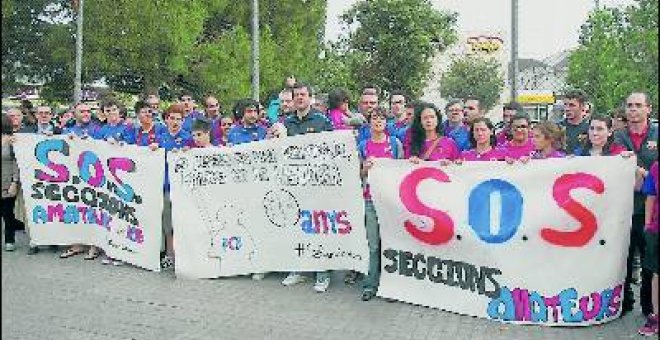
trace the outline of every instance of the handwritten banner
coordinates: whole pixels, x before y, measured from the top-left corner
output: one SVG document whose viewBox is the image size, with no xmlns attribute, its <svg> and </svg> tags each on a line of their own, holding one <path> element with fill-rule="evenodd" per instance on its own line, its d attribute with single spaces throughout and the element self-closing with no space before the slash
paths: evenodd
<svg viewBox="0 0 660 340">
<path fill-rule="evenodd" d="M 468 315 L 508 322 L 553 325 L 582 325 L 606 322 L 619 316 L 623 297 L 622 286 L 624 279 L 632 212 L 635 160 L 618 157 L 584 157 L 573 159 L 556 159 L 533 161 L 528 164 L 509 165 L 502 162 L 477 162 L 441 167 L 428 163 L 413 167 L 404 161 L 378 160 L 369 177 L 373 197 L 379 220 L 382 246 L 380 296 Z"/>
<path fill-rule="evenodd" d="M 19 134 L 14 148 L 19 165 L 31 240 L 37 245 L 66 245 L 79 243 L 99 246 L 111 257 L 154 271 L 160 271 L 159 257 L 162 239 L 161 218 L 163 204 L 164 154 L 162 150 L 152 151 L 146 148 L 112 145 L 104 141 L 71 139 L 62 136 L 50 137 L 33 134 Z"/>
<path fill-rule="evenodd" d="M 275 271 L 291 271 L 354 270 L 366 272 L 368 264 L 368 251 L 364 226 L 364 204 L 361 198 L 361 186 L 359 176 L 359 162 L 353 135 L 348 130 L 268 140 L 226 148 L 195 149 L 168 155 L 172 188 L 173 220 L 176 258 L 175 268 L 177 276 L 193 278 L 209 278 Z"/>
</svg>

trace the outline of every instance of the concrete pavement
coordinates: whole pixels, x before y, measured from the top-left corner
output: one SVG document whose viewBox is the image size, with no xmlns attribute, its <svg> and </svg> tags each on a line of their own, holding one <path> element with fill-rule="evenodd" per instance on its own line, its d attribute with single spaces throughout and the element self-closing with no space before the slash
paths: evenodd
<svg viewBox="0 0 660 340">
<path fill-rule="evenodd" d="M 270 274 L 262 281 L 252 281 L 248 276 L 211 280 L 189 280 L 175 279 L 173 272 L 154 273 L 128 265 L 117 267 L 101 265 L 100 260 L 86 261 L 80 256 L 60 260 L 57 253 L 46 250 L 28 257 L 24 233 L 17 236 L 18 249 L 12 253 L 2 252 L 2 339 L 299 339 L 493 339 L 642 339 L 636 332 L 643 320 L 638 311 L 605 325 L 569 328 L 509 325 L 398 302 L 389 303 L 379 298 L 366 302 L 359 301 L 359 288 L 343 284 L 343 273 L 335 273 L 329 291 L 324 294 L 314 293 L 311 281 L 297 286 L 283 287 L 280 282 L 285 274 L 279 273 Z"/>
</svg>

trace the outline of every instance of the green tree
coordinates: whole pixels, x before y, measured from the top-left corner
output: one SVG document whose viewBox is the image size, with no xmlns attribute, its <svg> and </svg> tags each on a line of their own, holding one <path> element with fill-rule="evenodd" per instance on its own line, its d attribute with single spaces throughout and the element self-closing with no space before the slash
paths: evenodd
<svg viewBox="0 0 660 340">
<path fill-rule="evenodd" d="M 356 59 L 361 60 L 352 71 L 360 85 L 373 84 L 385 90 L 402 89 L 415 96 L 421 95 L 431 69 L 431 58 L 435 53 L 442 52 L 457 39 L 455 30 L 457 14 L 436 10 L 429 0 L 361 0 L 352 6 L 341 18 L 348 27 L 357 27 L 342 39 L 343 47 L 348 53 L 361 53 L 361 57 Z"/>
<path fill-rule="evenodd" d="M 498 61 L 494 59 L 471 56 L 467 56 L 453 60 L 447 72 L 442 75 L 441 80 L 441 91 L 443 98 L 464 98 L 473 96 L 479 99 L 486 111 L 493 107 L 498 101 L 501 93 L 504 88 L 504 78 Z"/>
<path fill-rule="evenodd" d="M 74 44 L 73 27 L 70 18 L 71 13 L 70 2 L 66 0 L 10 0 L 2 2 L 2 92 L 7 93 L 13 91 L 17 85 L 15 81 L 43 82 L 46 95 L 51 94 L 61 95 L 62 89 L 67 88 L 73 78 L 73 58 Z M 73 93 L 71 89 L 67 97 Z"/>
<path fill-rule="evenodd" d="M 635 5 L 622 8 L 607 8 L 591 12 L 587 21 L 582 27 L 578 48 L 569 55 L 569 68 L 567 83 L 569 87 L 580 88 L 589 94 L 597 112 L 609 112 L 620 106 L 630 92 L 640 90 L 647 91 L 650 95 L 653 106 L 657 108 L 658 98 L 658 27 L 657 23 L 658 7 L 658 0 L 637 0 Z"/>
</svg>

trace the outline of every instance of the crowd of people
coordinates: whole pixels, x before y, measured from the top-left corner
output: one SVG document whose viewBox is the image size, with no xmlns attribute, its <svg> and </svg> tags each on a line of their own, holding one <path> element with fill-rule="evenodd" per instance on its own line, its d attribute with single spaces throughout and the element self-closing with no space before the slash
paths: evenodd
<svg viewBox="0 0 660 340">
<path fill-rule="evenodd" d="M 252 99 L 239 100 L 229 114 L 222 114 L 218 100 L 215 96 L 204 97 L 204 110 L 199 110 L 191 93 L 183 93 L 177 102 L 162 110 L 158 95 L 146 95 L 135 106 L 136 121 L 127 120 L 122 105 L 111 98 L 103 100 L 95 116 L 86 103 L 78 103 L 73 110 L 55 118 L 51 107 L 40 105 L 35 108 L 33 122 L 27 124 L 20 109 L 8 109 L 2 116 L 2 215 L 5 227 L 5 251 L 14 251 L 14 232 L 24 226 L 14 214 L 14 206 L 20 203 L 20 183 L 11 143 L 16 132 L 52 135 L 64 134 L 72 138 L 90 138 L 169 151 L 205 147 L 225 147 L 267 139 L 336 130 L 353 130 L 362 164 L 360 174 L 364 181 L 365 218 L 370 256 L 369 272 L 363 279 L 361 299 L 367 301 L 376 295 L 379 280 L 380 240 L 377 216 L 366 182 L 370 169 L 378 165 L 378 158 L 408 159 L 412 163 L 427 161 L 450 167 L 473 161 L 503 161 L 513 165 L 548 158 L 613 156 L 636 157 L 638 164 L 634 208 L 622 313 L 632 312 L 635 300 L 632 288 L 635 258 L 641 257 L 640 299 L 642 311 L 648 320 L 639 332 L 645 335 L 658 334 L 658 261 L 657 257 L 658 203 L 656 199 L 658 187 L 657 143 L 658 127 L 649 120 L 652 109 L 648 93 L 635 92 L 622 99 L 625 107 L 613 116 L 591 112 L 586 95 L 580 90 L 564 94 L 563 118 L 532 122 L 520 105 L 514 102 L 505 104 L 502 111 L 502 122 L 497 128 L 487 117 L 478 97 L 451 100 L 441 109 L 428 102 L 412 101 L 402 92 L 392 91 L 386 100 L 381 100 L 378 87 L 365 87 L 360 94 L 356 110 L 351 110 L 351 94 L 346 90 L 336 89 L 316 99 L 309 84 L 290 82 L 267 107 Z M 163 231 L 165 242 L 161 266 L 168 269 L 174 265 L 173 235 L 167 175 L 164 185 Z M 96 246 L 72 245 L 59 256 L 65 258 L 84 253 L 86 259 L 93 260 L 102 254 Z M 313 289 L 324 293 L 330 285 L 330 273 L 319 271 Z M 282 283 L 287 286 L 305 281 L 305 276 L 296 272 L 288 274 Z M 360 276 L 351 271 L 345 278 L 346 283 L 354 283 Z M 102 263 L 118 265 L 122 262 L 105 256 Z M 27 254 L 35 254 L 40 249 L 32 244 Z M 254 279 L 261 279 L 265 274 L 253 274 Z"/>
</svg>

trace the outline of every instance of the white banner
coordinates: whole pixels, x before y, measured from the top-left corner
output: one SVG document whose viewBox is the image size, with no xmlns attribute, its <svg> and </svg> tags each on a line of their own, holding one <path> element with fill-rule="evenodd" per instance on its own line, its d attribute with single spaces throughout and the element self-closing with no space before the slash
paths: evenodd
<svg viewBox="0 0 660 340">
<path fill-rule="evenodd" d="M 20 170 L 20 178 L 23 189 L 30 237 L 34 245 L 66 245 L 79 243 L 99 246 L 111 257 L 154 271 L 160 271 L 160 251 L 162 239 L 161 218 L 163 204 L 164 154 L 162 150 L 153 151 L 129 145 L 124 146 L 112 145 L 104 141 L 72 139 L 62 136 L 47 137 L 35 134 L 18 134 L 14 147 Z"/>
<path fill-rule="evenodd" d="M 292 271 L 355 270 L 366 273 L 368 262 L 368 251 L 364 226 L 364 211 L 359 174 L 359 162 L 353 135 L 348 131 L 320 133 L 255 142 L 227 148 L 194 149 L 169 155 L 174 232 L 175 268 L 177 276 L 192 278 L 209 278 L 275 271 Z"/>
<path fill-rule="evenodd" d="M 380 223 L 382 273 L 378 295 L 458 313 L 508 322 L 553 325 L 582 325 L 606 322 L 618 317 L 621 307 L 632 212 L 635 160 L 618 157 L 582 157 L 571 159 L 532 160 L 529 164 L 509 165 L 503 162 L 467 162 L 462 165 L 439 167 L 436 162 L 412 166 L 406 161 L 379 160 L 370 173 L 371 190 Z"/>
</svg>

